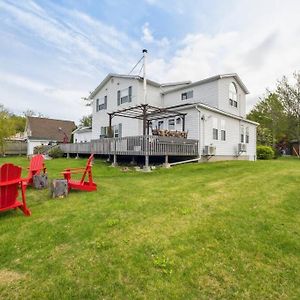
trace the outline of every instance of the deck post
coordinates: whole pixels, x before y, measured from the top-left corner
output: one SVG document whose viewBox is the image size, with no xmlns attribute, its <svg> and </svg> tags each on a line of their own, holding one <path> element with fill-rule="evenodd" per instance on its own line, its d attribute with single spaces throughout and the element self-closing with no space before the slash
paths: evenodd
<svg viewBox="0 0 300 300">
<path fill-rule="evenodd" d="M 71 158 L 70 157 L 70 154 L 68 152 L 67 154 L 67 159 Z"/>
<path fill-rule="evenodd" d="M 170 168 L 170 165 L 168 161 L 168 155 L 165 155 L 165 163 L 163 165 L 164 168 Z"/>
<path fill-rule="evenodd" d="M 75 159 L 79 159 L 79 153 L 77 153 Z"/>
<path fill-rule="evenodd" d="M 135 158 L 136 157 L 132 156 L 132 159 L 130 163 L 131 165 L 135 165 Z"/>
<path fill-rule="evenodd" d="M 149 137 L 147 136 L 142 137 L 144 138 L 144 142 L 145 150 L 144 148 L 145 154 L 145 164 L 143 168 L 144 172 L 149 172 L 151 171 L 149 165 Z"/>
<path fill-rule="evenodd" d="M 116 147 L 116 139 L 114 139 L 114 143 L 112 144 L 114 144 L 113 157 L 113 161 L 112 166 L 115 167 L 117 166 L 117 162 Z"/>
<path fill-rule="evenodd" d="M 113 115 L 111 114 L 109 114 L 109 124 L 108 133 L 108 137 L 111 137 L 109 138 L 113 137 L 112 126 L 112 121 Z"/>
<path fill-rule="evenodd" d="M 117 166 L 117 155 L 115 154 L 114 153 L 112 166 L 115 167 Z"/>
</svg>

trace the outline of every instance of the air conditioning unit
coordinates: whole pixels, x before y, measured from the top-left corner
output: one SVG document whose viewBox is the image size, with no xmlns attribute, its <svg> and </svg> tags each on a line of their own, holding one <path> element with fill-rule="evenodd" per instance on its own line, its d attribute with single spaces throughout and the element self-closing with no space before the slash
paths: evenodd
<svg viewBox="0 0 300 300">
<path fill-rule="evenodd" d="M 239 142 L 238 147 L 239 152 L 246 152 L 247 150 L 247 145 L 244 143 L 240 143 Z"/>
<path fill-rule="evenodd" d="M 206 145 L 208 146 L 204 146 L 203 153 L 204 156 L 215 156 L 216 154 L 216 147 L 212 145 Z"/>
</svg>

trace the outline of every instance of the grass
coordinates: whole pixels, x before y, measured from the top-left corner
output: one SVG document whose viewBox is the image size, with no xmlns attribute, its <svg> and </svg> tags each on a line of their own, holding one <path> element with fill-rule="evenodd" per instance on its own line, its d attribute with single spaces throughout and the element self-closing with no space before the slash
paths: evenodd
<svg viewBox="0 0 300 300">
<path fill-rule="evenodd" d="M 23 217 L 20 212 L 12 211 L 0 214 L 0 299 L 205 299 L 300 299 L 300 293 L 300 160 L 283 160 L 248 162 L 227 162 L 183 165 L 168 169 L 158 169 L 151 173 L 124 172 L 120 169 L 108 167 L 103 161 L 96 160 L 92 171 L 99 188 L 95 193 L 73 192 L 65 199 L 50 199 L 48 191 L 27 190 L 28 205 L 32 212 L 32 217 Z M 59 178 L 62 168 L 84 166 L 85 160 L 59 159 L 46 162 L 50 178 Z M 26 168 L 28 161 L 24 158 L 0 158 L 0 163 L 11 161 Z"/>
</svg>

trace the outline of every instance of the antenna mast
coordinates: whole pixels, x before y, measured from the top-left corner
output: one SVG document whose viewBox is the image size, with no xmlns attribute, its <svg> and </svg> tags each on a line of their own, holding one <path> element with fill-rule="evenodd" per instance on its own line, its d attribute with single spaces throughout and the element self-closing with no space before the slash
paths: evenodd
<svg viewBox="0 0 300 300">
<path fill-rule="evenodd" d="M 145 49 L 143 49 L 143 78 L 143 82 L 144 98 L 144 104 L 148 103 L 147 102 L 147 87 L 146 70 L 146 59 L 148 51 Z"/>
</svg>

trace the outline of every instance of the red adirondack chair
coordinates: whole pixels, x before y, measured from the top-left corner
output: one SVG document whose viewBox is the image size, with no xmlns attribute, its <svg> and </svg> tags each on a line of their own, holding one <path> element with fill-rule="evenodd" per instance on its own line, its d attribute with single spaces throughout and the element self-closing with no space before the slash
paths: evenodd
<svg viewBox="0 0 300 300">
<path fill-rule="evenodd" d="M 11 164 L 3 164 L 0 168 L 0 212 L 8 210 L 17 208 L 21 209 L 26 216 L 30 216 L 31 214 L 30 210 L 26 207 L 26 197 L 25 193 L 26 189 L 26 184 L 25 186 L 26 179 L 22 179 L 21 176 L 22 168 Z M 22 203 L 18 199 L 18 188 L 21 187 Z"/>
<path fill-rule="evenodd" d="M 33 176 L 35 175 L 39 175 L 42 171 L 45 175 L 46 171 L 46 168 L 44 163 L 44 159 L 43 155 L 39 154 L 34 156 L 33 156 L 30 162 L 29 170 L 27 180 L 27 185 L 32 185 L 33 181 Z"/>
<path fill-rule="evenodd" d="M 69 191 L 72 189 L 87 191 L 93 191 L 97 190 L 97 185 L 93 181 L 92 172 L 92 168 L 93 154 L 91 154 L 88 160 L 85 168 L 71 168 L 65 169 L 62 173 L 64 176 L 68 183 L 68 187 Z M 73 173 L 74 174 L 79 174 L 83 173 L 81 180 L 75 180 L 71 178 Z M 86 177 L 88 177 L 88 179 L 86 182 Z"/>
</svg>

